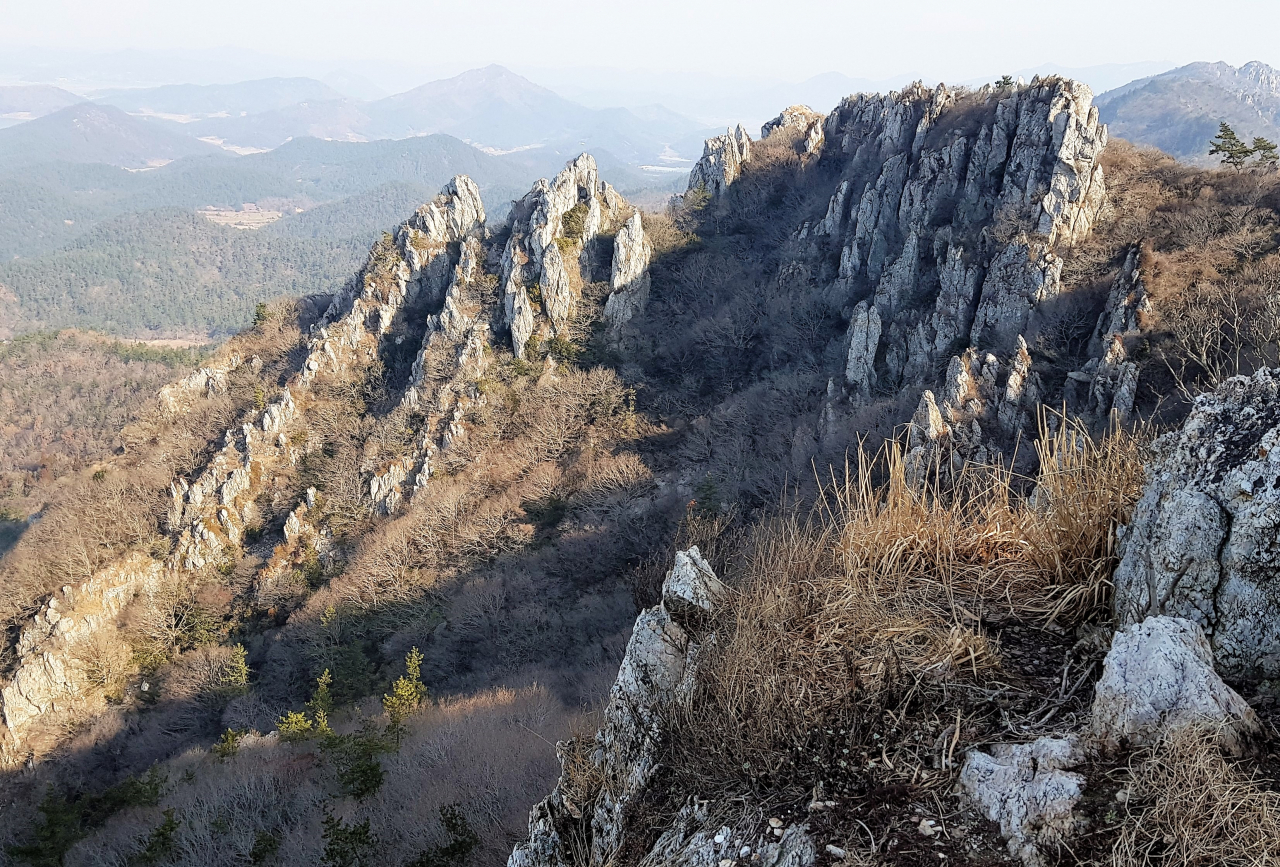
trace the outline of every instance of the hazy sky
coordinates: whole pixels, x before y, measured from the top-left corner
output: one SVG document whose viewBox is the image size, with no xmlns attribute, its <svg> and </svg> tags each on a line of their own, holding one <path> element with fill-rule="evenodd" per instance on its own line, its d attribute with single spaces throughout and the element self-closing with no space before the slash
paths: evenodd
<svg viewBox="0 0 1280 867">
<path fill-rule="evenodd" d="M 595 2 L 579 0 L 423 0 L 405 3 L 322 0 L 0 0 L 0 45 L 76 49 L 209 49 L 229 46 L 343 66 L 378 60 L 446 73 L 493 62 L 524 68 L 612 67 L 799 79 L 829 70 L 872 79 L 908 73 L 953 80 L 1052 63 L 1073 67 L 1150 60 L 1170 61 L 1223 60 L 1237 64 L 1256 58 L 1280 66 L 1280 3 L 1275 0 L 1061 0 L 1055 3 L 993 0 L 733 0 L 659 0 Z"/>
</svg>

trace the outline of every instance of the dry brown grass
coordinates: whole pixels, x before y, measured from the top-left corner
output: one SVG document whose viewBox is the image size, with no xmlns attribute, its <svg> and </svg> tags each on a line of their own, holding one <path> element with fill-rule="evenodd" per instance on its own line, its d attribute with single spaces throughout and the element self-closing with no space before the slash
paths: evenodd
<svg viewBox="0 0 1280 867">
<path fill-rule="evenodd" d="M 1280 793 L 1262 787 L 1258 779 L 1222 758 L 1217 731 L 1201 727 L 1189 727 L 1171 731 L 1155 746 L 1133 757 L 1127 804 L 1128 811 L 1109 863 L 1115 867 L 1142 867 L 1164 865 L 1252 867 L 1280 863 Z"/>
<path fill-rule="evenodd" d="M 981 740 L 1000 724 L 985 701 L 987 686 L 1010 675 L 1001 671 L 1000 647 L 985 627 L 1010 623 L 1075 625 L 1108 610 L 1116 526 L 1125 521 L 1141 487 L 1140 439 L 1122 431 L 1095 443 L 1073 424 L 1041 439 L 1039 491 L 1030 499 L 1014 495 L 1014 478 L 998 468 L 972 468 L 947 492 L 932 482 L 913 488 L 907 481 L 900 451 L 891 446 L 874 460 L 862 454 L 841 483 L 828 485 L 819 508 L 807 518 L 793 514 L 767 522 L 752 533 L 728 576 L 736 590 L 715 626 L 717 642 L 707 647 L 692 699 L 672 709 L 669 767 L 683 780 L 673 789 L 797 802 L 816 784 L 846 795 L 860 796 L 880 785 L 942 785 L 961 746 Z"/>
</svg>

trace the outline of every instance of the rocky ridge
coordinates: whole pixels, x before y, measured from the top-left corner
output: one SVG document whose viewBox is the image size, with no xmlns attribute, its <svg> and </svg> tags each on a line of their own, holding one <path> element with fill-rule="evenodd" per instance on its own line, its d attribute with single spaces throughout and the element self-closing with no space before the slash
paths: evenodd
<svg viewBox="0 0 1280 867">
<path fill-rule="evenodd" d="M 401 226 L 375 243 L 364 267 L 333 300 L 309 338 L 305 359 L 277 396 L 247 413 L 238 427 L 227 431 L 213 458 L 193 477 L 173 479 L 168 523 L 173 537 L 172 551 L 164 561 L 136 553 L 49 600 L 22 634 L 16 671 L 0 693 L 0 746 L 12 761 L 44 714 L 61 712 L 93 692 L 75 645 L 114 628 L 114 619 L 135 595 L 154 587 L 164 574 L 179 575 L 214 565 L 246 544 L 246 529 L 256 523 L 259 497 L 272 494 L 306 451 L 306 415 L 314 385 L 326 378 L 351 378 L 379 360 L 386 336 L 411 307 L 432 310 L 423 321 L 403 325 L 423 336 L 398 411 L 417 422 L 412 445 L 399 459 L 367 469 L 370 499 L 381 513 L 390 514 L 431 478 L 433 456 L 466 436 L 465 409 L 483 398 L 476 384 L 507 331 L 517 358 L 532 335 L 565 335 L 582 283 L 580 268 L 610 267 L 620 276 L 614 286 L 625 303 L 642 308 L 650 249 L 637 214 L 626 226 L 618 252 L 591 241 L 623 224 L 629 205 L 599 176 L 593 159 L 584 153 L 551 181 L 542 180 L 514 206 L 509 223 L 495 232 L 488 227 L 479 193 L 471 179 L 459 175 Z M 280 544 L 255 578 L 255 595 L 266 604 L 285 592 L 294 566 L 307 556 L 327 556 L 327 539 L 309 516 L 316 508 L 316 491 L 310 490 L 288 515 Z M 157 399 L 170 414 L 198 411 L 200 399 L 225 392 L 228 375 L 244 363 L 233 354 L 164 389 Z M 542 284 L 542 311 L 533 313 L 526 286 Z M 500 287 L 496 298 L 485 288 Z"/>
<path fill-rule="evenodd" d="M 528 840 L 515 846 L 507 867 L 566 867 L 584 862 L 574 859 L 574 836 L 590 839 L 585 863 L 597 867 L 613 863 L 639 829 L 632 829 L 626 820 L 658 770 L 657 757 L 663 734 L 662 709 L 669 702 L 678 701 L 691 686 L 701 644 L 715 639 L 702 625 L 724 598 L 725 588 L 696 547 L 678 553 L 662 587 L 661 603 L 639 614 L 603 716 L 603 725 L 587 749 L 586 768 L 567 763 L 555 790 L 531 811 Z M 694 797 L 637 863 L 644 864 L 716 865 L 739 858 L 771 867 L 802 867 L 813 863 L 817 852 L 803 824 L 777 825 L 777 834 L 754 826 L 730 827 L 711 821 L 707 803 Z M 578 777 L 596 778 L 594 791 L 583 792 Z M 575 745 L 567 743 L 557 746 L 563 761 Z"/>
<path fill-rule="evenodd" d="M 563 337 L 576 306 L 581 282 L 580 267 L 589 266 L 590 243 L 598 234 L 610 232 L 620 223 L 626 205 L 621 196 L 599 178 L 595 160 L 585 153 L 550 181 L 543 180 L 513 206 L 508 222 L 509 233 L 501 258 L 501 282 L 506 328 L 510 331 L 512 351 L 522 359 L 527 341 L 537 333 Z M 531 290 L 542 297 L 540 305 L 532 303 Z"/>
</svg>

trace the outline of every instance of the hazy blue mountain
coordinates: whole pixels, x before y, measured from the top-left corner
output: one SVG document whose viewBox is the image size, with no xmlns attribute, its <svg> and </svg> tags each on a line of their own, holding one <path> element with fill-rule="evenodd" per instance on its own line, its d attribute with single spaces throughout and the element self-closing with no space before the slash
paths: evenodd
<svg viewBox="0 0 1280 867">
<path fill-rule="evenodd" d="M 591 109 L 569 100 L 501 66 L 493 65 L 427 84 L 370 104 L 367 108 L 372 120 L 366 136 L 396 138 L 438 132 L 450 134 L 495 150 L 506 151 L 537 146 L 565 149 L 607 150 L 620 159 L 633 163 L 653 161 L 670 145 L 706 131 L 702 125 L 669 110 L 651 107 L 645 111 L 647 118 L 625 108 Z"/>
<path fill-rule="evenodd" d="M 255 114 L 209 119 L 183 126 L 182 131 L 192 135 L 213 137 L 238 147 L 273 148 L 288 140 L 307 136 L 345 141 L 400 139 L 440 133 L 451 135 L 496 153 L 535 148 L 549 149 L 554 156 L 584 150 L 607 151 L 628 164 L 654 162 L 669 148 L 696 159 L 709 129 L 681 115 L 657 105 L 638 109 L 588 109 L 499 66 L 489 66 L 368 103 L 345 99 L 307 100 Z"/>
<path fill-rule="evenodd" d="M 328 85 L 314 79 L 277 77 L 227 84 L 200 85 L 194 84 L 178 84 L 149 88 L 114 89 L 95 93 L 95 101 L 120 108 L 131 113 L 148 113 L 192 117 L 229 116 L 234 117 L 271 111 L 302 102 L 314 102 L 343 99 L 343 95 Z"/>
<path fill-rule="evenodd" d="M 103 163 L 129 168 L 146 168 L 185 156 L 214 152 L 216 147 L 126 113 L 118 108 L 81 102 L 41 118 L 0 130 L 0 165 L 8 170 L 35 163 L 57 161 L 84 163 Z"/>
<path fill-rule="evenodd" d="M 510 200 L 522 194 L 548 167 L 542 164 L 488 155 L 450 136 L 427 136 L 396 142 L 347 143 L 306 139 L 295 140 L 270 153 L 236 157 L 218 153 L 181 159 L 154 171 L 132 172 L 110 165 L 62 162 L 33 165 L 10 171 L 0 164 L 0 261 L 37 256 L 76 240 L 102 221 L 129 213 L 163 208 L 236 207 L 246 202 L 273 204 L 286 211 L 296 207 L 307 208 L 370 192 L 385 185 L 407 185 L 424 192 L 424 202 L 455 174 L 466 173 L 478 183 L 487 207 L 499 214 Z M 340 237 L 361 232 L 367 221 L 334 231 Z M 623 176 L 624 185 L 636 178 Z"/>
<path fill-rule="evenodd" d="M 1259 135 L 1280 142 L 1280 71 L 1257 61 L 1237 68 L 1225 63 L 1202 63 L 1193 64 L 1129 83 L 1098 96 L 1095 101 L 1113 136 L 1158 148 L 1178 158 L 1202 164 L 1216 164 L 1217 160 L 1207 154 L 1221 122 L 1228 122 L 1246 142 Z"/>
<path fill-rule="evenodd" d="M 241 148 L 272 149 L 294 138 L 309 137 L 342 141 L 363 141 L 367 138 L 362 132 L 371 123 L 365 103 L 340 98 L 336 99 L 301 102 L 251 115 L 212 118 L 185 125 L 183 131 L 200 137 L 212 137 Z"/>
<path fill-rule="evenodd" d="M 31 119 L 41 117 L 67 107 L 86 101 L 82 97 L 61 88 L 48 85 L 13 85 L 0 87 L 0 126 L 10 125 Z"/>
<path fill-rule="evenodd" d="M 370 101 L 380 99 L 390 95 L 390 91 L 366 76 L 344 69 L 338 69 L 330 72 L 323 76 L 321 80 L 347 98 L 365 101 Z"/>
</svg>

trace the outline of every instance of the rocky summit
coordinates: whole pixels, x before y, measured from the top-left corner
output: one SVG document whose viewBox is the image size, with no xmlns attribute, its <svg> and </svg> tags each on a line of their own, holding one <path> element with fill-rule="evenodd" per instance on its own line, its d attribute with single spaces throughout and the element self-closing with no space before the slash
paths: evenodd
<svg viewBox="0 0 1280 867">
<path fill-rule="evenodd" d="M 240 864 L 797 867 L 833 864 L 1136 864 L 1271 863 L 1280 857 L 1269 761 L 1279 660 L 1280 356 L 1280 184 L 1268 166 L 1211 172 L 1110 139 L 1087 85 L 1051 76 L 974 88 L 924 87 L 846 97 L 828 113 L 792 104 L 753 134 L 741 125 L 708 139 L 680 194 L 650 211 L 626 199 L 585 152 L 503 208 L 463 174 L 373 242 L 363 265 L 335 292 L 258 306 L 253 326 L 185 367 L 120 434 L 116 452 L 62 480 L 3 562 L 12 592 L 0 691 L 0 757 L 14 807 L 0 824 L 13 856 L 36 863 Z"/>
</svg>

